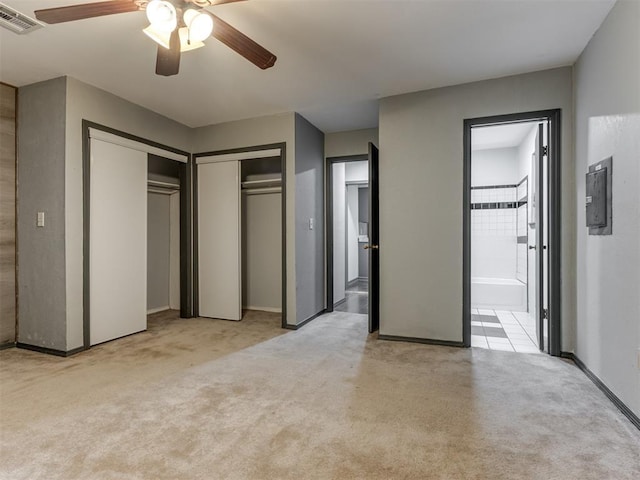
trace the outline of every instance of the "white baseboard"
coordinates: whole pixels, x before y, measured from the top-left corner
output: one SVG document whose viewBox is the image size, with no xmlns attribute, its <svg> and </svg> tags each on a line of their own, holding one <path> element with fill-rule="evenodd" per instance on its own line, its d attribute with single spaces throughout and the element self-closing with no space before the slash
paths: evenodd
<svg viewBox="0 0 640 480">
<path fill-rule="evenodd" d="M 267 307 L 251 306 L 243 306 L 243 309 L 248 310 L 252 310 L 268 312 L 273 313 L 282 313 L 282 309 L 280 308 Z"/>
<path fill-rule="evenodd" d="M 159 307 L 147 310 L 147 315 L 148 315 L 161 312 L 163 311 L 170 310 L 170 306 L 162 306 L 164 307 Z"/>
</svg>

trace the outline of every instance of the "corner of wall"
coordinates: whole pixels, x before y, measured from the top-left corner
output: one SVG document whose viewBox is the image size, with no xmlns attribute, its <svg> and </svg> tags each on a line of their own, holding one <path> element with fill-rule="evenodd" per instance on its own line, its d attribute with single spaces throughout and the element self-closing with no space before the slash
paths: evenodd
<svg viewBox="0 0 640 480">
<path fill-rule="evenodd" d="M 299 114 L 295 113 L 295 240 L 296 247 L 295 256 L 296 292 L 296 324 L 302 323 L 325 309 L 326 305 L 325 279 L 326 267 L 325 263 L 324 228 L 325 219 L 324 204 L 324 133 Z"/>
<path fill-rule="evenodd" d="M 61 351 L 67 351 L 66 326 L 66 301 L 65 288 L 67 272 L 65 266 L 65 165 L 66 148 L 65 141 L 66 119 L 66 76 L 22 87 L 18 91 L 20 106 L 18 118 L 18 270 L 18 297 L 20 321 L 18 336 L 19 343 Z M 38 228 L 35 221 L 37 212 L 44 212 L 44 226 Z"/>
</svg>

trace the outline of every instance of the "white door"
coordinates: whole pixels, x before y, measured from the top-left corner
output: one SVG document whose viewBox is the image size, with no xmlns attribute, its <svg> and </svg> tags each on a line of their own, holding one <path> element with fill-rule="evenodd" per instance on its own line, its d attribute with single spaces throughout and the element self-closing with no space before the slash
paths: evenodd
<svg viewBox="0 0 640 480">
<path fill-rule="evenodd" d="M 240 163 L 236 161 L 198 164 L 198 252 L 199 316 L 231 320 L 241 320 L 241 299 L 240 194 Z"/>
<path fill-rule="evenodd" d="M 146 305 L 147 285 L 147 153 L 94 139 L 91 139 L 90 196 L 90 344 L 93 345 L 147 329 Z"/>
</svg>

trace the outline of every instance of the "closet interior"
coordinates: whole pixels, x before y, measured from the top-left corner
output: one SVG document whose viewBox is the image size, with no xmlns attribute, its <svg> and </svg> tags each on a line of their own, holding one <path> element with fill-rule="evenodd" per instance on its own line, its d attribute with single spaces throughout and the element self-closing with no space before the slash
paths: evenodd
<svg viewBox="0 0 640 480">
<path fill-rule="evenodd" d="M 147 314 L 168 310 L 180 310 L 180 164 L 175 161 L 152 154 L 148 154 L 147 207 Z"/>
<path fill-rule="evenodd" d="M 222 155 L 197 158 L 198 294 L 198 315 L 206 317 L 230 320 L 241 320 L 247 311 L 283 313 L 283 191 L 281 150 L 277 149 L 268 151 L 245 152 L 241 154 Z"/>
<path fill-rule="evenodd" d="M 241 162 L 241 196 L 242 306 L 243 310 L 255 310 L 282 313 L 282 179 L 280 157 L 245 160 Z"/>
</svg>

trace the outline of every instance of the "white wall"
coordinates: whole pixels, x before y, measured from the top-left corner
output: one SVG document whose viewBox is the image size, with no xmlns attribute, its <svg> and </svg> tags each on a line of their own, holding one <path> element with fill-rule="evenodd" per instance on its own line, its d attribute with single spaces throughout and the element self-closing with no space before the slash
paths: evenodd
<svg viewBox="0 0 640 480">
<path fill-rule="evenodd" d="M 335 157 L 357 155 L 366 155 L 368 152 L 368 142 L 378 145 L 378 129 L 368 129 L 356 130 L 334 133 L 325 134 L 325 158 Z"/>
<path fill-rule="evenodd" d="M 563 111 L 562 138 L 562 158 L 564 171 L 573 171 L 573 160 L 571 148 L 572 76 L 571 67 L 551 70 L 386 98 L 380 101 L 380 251 L 381 273 L 380 290 L 381 334 L 462 342 L 462 259 L 463 123 L 466 118 L 557 108 Z M 572 298 L 571 284 L 574 280 L 573 231 L 567 227 L 562 233 L 563 262 L 562 267 L 564 299 Z M 574 204 L 574 179 L 567 175 L 563 179 L 563 221 L 570 226 L 575 217 Z M 563 349 L 572 348 L 574 313 L 571 300 L 563 302 Z"/>
<path fill-rule="evenodd" d="M 345 262 L 346 254 L 346 199 L 345 176 L 345 163 L 335 163 L 332 168 L 333 212 L 333 298 L 334 304 L 345 298 L 345 280 L 346 274 L 345 270 L 346 266 Z"/>
<path fill-rule="evenodd" d="M 345 182 L 368 182 L 369 170 L 368 161 L 360 161 L 356 162 L 347 162 L 345 166 Z"/>
<path fill-rule="evenodd" d="M 527 193 L 528 201 L 527 207 L 528 217 L 532 217 L 532 211 L 531 206 L 533 201 L 535 186 L 532 180 L 531 170 L 532 164 L 532 155 L 535 151 L 535 143 L 539 125 L 535 124 L 531 127 L 531 131 L 527 134 L 518 148 L 518 154 L 519 174 L 520 178 L 528 177 Z M 532 300 L 536 298 L 535 265 L 536 250 L 529 250 L 527 245 L 526 257 L 528 262 L 527 281 L 527 286 L 529 302 L 529 313 L 531 318 L 536 318 L 537 314 L 537 306 L 535 301 Z M 528 245 L 535 245 L 537 241 L 535 234 L 536 230 L 527 224 Z M 528 218 L 528 223 L 533 222 L 534 218 Z M 571 298 L 564 300 L 571 301 Z"/>
<path fill-rule="evenodd" d="M 347 226 L 347 281 L 349 282 L 355 279 L 359 276 L 358 235 L 358 218 L 359 214 L 358 209 L 359 198 L 357 185 L 349 185 L 347 188 L 347 216 L 346 220 Z"/>
<path fill-rule="evenodd" d="M 295 190 L 295 113 L 289 113 L 224 123 L 194 129 L 192 139 L 192 153 L 207 152 L 275 143 L 286 142 L 286 222 L 287 226 L 286 235 L 286 242 L 287 256 L 286 260 L 287 286 L 287 323 L 293 325 L 297 324 L 296 305 L 296 267 L 295 262 L 296 254 L 295 201 L 296 195 Z"/>
<path fill-rule="evenodd" d="M 618 1 L 577 62 L 575 68 L 576 161 L 575 178 L 578 186 L 575 201 L 577 205 L 577 339 L 575 353 L 636 415 L 640 415 L 640 373 L 638 366 L 640 351 L 640 197 L 638 186 L 640 178 L 640 3 L 636 1 Z M 613 234 L 609 236 L 589 236 L 585 223 L 585 175 L 589 165 L 613 154 Z"/>
<path fill-rule="evenodd" d="M 515 279 L 517 263 L 517 247 L 515 230 L 507 227 L 515 226 L 515 209 L 498 209 L 489 211 L 475 210 L 471 212 L 472 221 L 471 254 L 471 277 Z M 506 185 L 518 184 L 519 179 L 517 147 L 485 149 L 472 151 L 471 172 L 471 186 Z M 515 199 L 506 196 L 507 191 L 510 195 L 513 189 L 472 190 L 472 203 L 475 195 L 491 192 L 500 195 L 494 201 L 502 201 L 506 198 Z M 494 226 L 504 227 L 501 229 L 495 229 L 477 228 L 482 226 L 487 227 L 489 222 L 498 222 Z M 472 289 L 476 288 L 472 283 Z"/>
<path fill-rule="evenodd" d="M 512 184 L 517 184 L 520 180 L 518 168 L 517 148 L 501 148 L 495 149 L 474 150 L 472 154 L 471 186 L 503 185 Z"/>
</svg>

